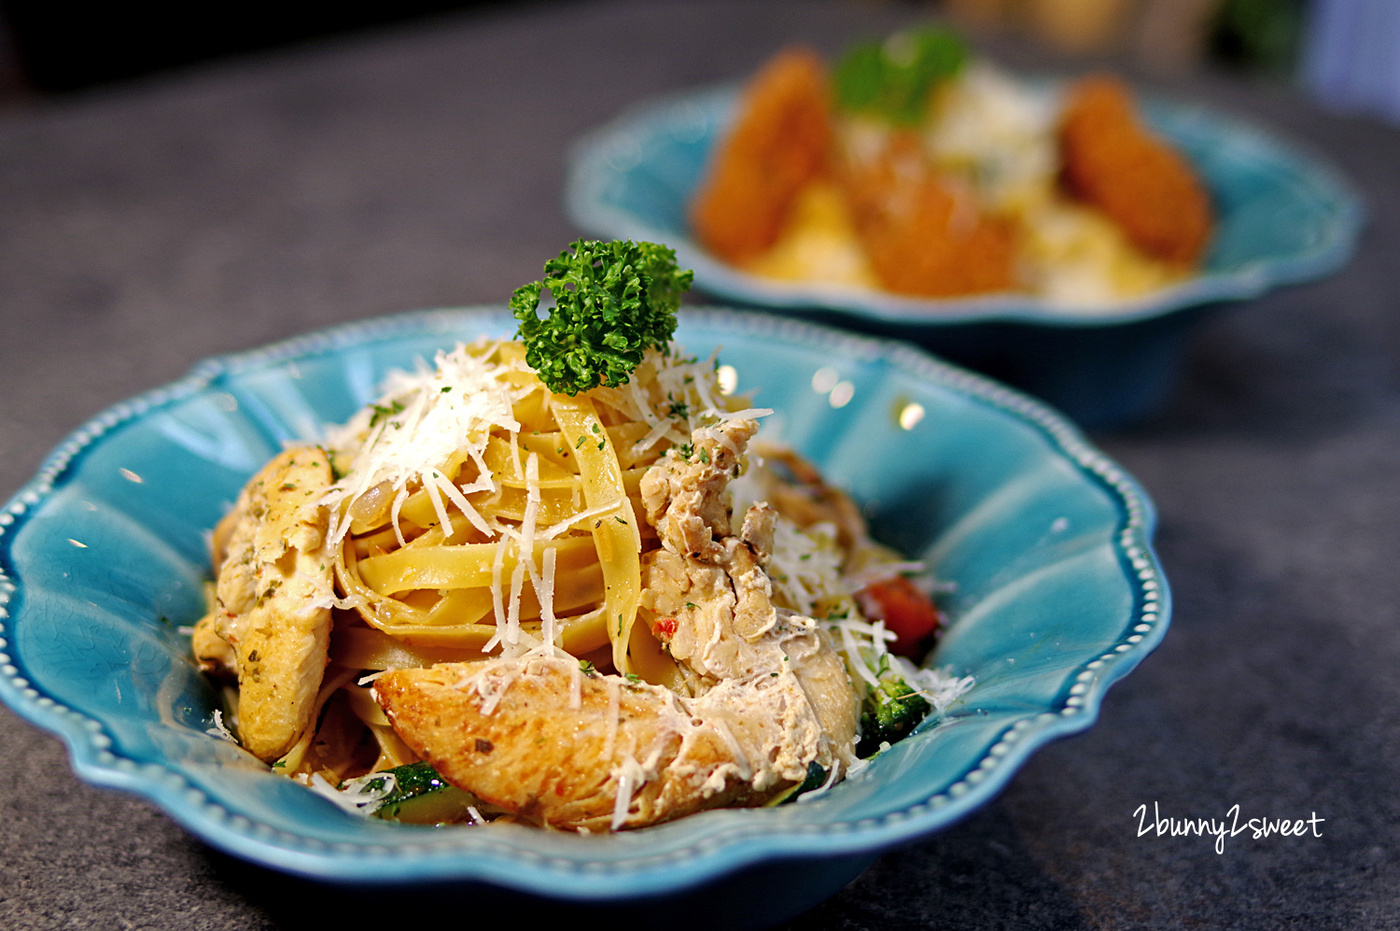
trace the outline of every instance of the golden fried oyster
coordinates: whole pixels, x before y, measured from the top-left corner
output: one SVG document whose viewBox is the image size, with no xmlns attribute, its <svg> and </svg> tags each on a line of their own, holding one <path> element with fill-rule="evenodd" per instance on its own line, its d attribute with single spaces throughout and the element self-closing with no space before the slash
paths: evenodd
<svg viewBox="0 0 1400 931">
<path fill-rule="evenodd" d="M 897 132 L 875 156 L 844 161 L 840 177 L 854 231 L 873 270 L 885 288 L 896 293 L 925 296 L 950 296 L 1011 290 L 1018 285 L 1015 266 L 1016 236 L 1015 224 L 982 209 L 973 190 L 939 173 L 925 156 L 916 138 Z"/>
<path fill-rule="evenodd" d="M 1065 188 L 1112 219 L 1138 248 L 1173 265 L 1187 267 L 1200 260 L 1212 227 L 1210 197 L 1184 158 L 1140 123 L 1129 90 L 1114 77 L 1100 76 L 1086 79 L 1071 88 L 1060 127 L 1059 139 L 1063 162 L 1062 177 Z"/>
<path fill-rule="evenodd" d="M 716 154 L 692 204 L 692 225 L 700 242 L 723 259 L 738 263 L 762 253 L 776 243 L 801 189 L 824 171 L 832 133 L 827 75 L 819 57 L 809 49 L 797 48 L 783 51 L 763 67 L 743 91 L 737 119 Z"/>
</svg>

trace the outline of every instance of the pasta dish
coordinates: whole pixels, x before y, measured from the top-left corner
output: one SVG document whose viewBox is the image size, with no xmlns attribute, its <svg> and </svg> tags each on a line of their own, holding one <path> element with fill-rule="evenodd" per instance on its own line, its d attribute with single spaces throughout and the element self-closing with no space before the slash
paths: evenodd
<svg viewBox="0 0 1400 931">
<path fill-rule="evenodd" d="M 376 400 L 314 442 L 286 447 L 251 479 L 213 534 L 210 611 L 193 629 L 193 652 L 204 671 L 227 686 L 229 734 L 275 771 L 320 790 L 350 810 L 424 823 L 512 821 L 587 833 L 641 827 L 714 807 L 766 805 L 838 782 L 968 685 L 910 661 L 927 653 L 939 621 L 921 569 L 871 539 L 857 507 L 793 453 L 755 438 L 765 412 L 719 382 L 716 357 L 690 357 L 666 338 L 626 350 L 637 360 L 628 373 L 572 392 L 546 384 L 527 339 L 482 339 L 439 352 L 432 365 L 390 374 Z M 607 268 L 576 243 L 572 263 L 586 276 Z M 644 292 L 662 278 L 659 271 L 635 279 Z M 561 305 L 569 287 L 550 285 Z"/>
</svg>

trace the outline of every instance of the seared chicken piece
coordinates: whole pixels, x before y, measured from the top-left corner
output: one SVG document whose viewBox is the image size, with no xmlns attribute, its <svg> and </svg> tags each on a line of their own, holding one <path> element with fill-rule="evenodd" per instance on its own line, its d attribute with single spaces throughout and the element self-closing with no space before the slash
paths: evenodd
<svg viewBox="0 0 1400 931">
<path fill-rule="evenodd" d="M 736 727 L 737 720 L 772 712 L 757 705 L 769 699 L 764 689 L 781 679 L 799 693 L 789 697 L 789 705 L 802 708 L 803 721 L 792 716 L 782 739 L 763 747 L 765 766 L 799 783 L 811 762 L 828 771 L 844 769 L 851 761 L 858 720 L 858 702 L 844 663 L 815 620 L 790 613 L 780 616 L 771 603 L 771 586 L 748 542 L 729 537 L 733 558 L 723 567 L 710 565 L 663 550 L 652 554 L 645 566 L 641 618 L 645 619 L 687 676 L 687 685 L 715 715 Z M 817 729 L 808 735 L 805 715 L 810 716 Z"/>
<path fill-rule="evenodd" d="M 760 804 L 805 779 L 806 765 L 791 773 L 777 772 L 765 757 L 765 747 L 792 742 L 785 730 L 796 727 L 814 742 L 818 728 L 789 674 L 762 682 L 742 709 L 731 708 L 723 691 L 697 699 L 682 698 L 666 688 L 613 675 L 585 675 L 573 659 L 543 657 L 392 671 L 377 679 L 373 691 L 399 734 L 447 780 L 491 804 L 530 822 L 562 829 L 594 831 L 645 826 L 714 807 Z"/>
<path fill-rule="evenodd" d="M 732 534 L 726 492 L 756 423 L 738 419 L 696 431 L 689 458 L 673 453 L 646 474 L 641 487 L 647 513 L 664 546 L 644 557 L 640 616 L 668 649 L 685 676 L 688 694 L 617 676 L 586 675 L 572 659 L 536 656 L 388 672 L 375 681 L 374 694 L 402 738 L 449 782 L 527 820 L 559 828 L 588 831 L 644 826 L 714 807 L 764 804 L 806 781 L 812 764 L 829 773 L 841 772 L 852 761 L 858 720 L 857 699 L 842 661 L 814 619 L 777 614 L 764 566 L 771 550 L 773 511 L 759 504 L 749 509 L 740 534 Z"/>
<path fill-rule="evenodd" d="M 730 534 L 730 509 L 727 493 L 728 483 L 737 476 L 743 451 L 757 429 L 757 422 L 749 419 L 723 421 L 713 427 L 696 429 L 688 456 L 673 450 L 659 461 L 641 478 L 640 490 L 648 521 L 657 531 L 666 550 L 714 561 L 722 555 L 723 547 L 715 539 Z"/>
<path fill-rule="evenodd" d="M 660 534 L 664 549 L 646 554 L 640 613 L 685 673 L 696 678 L 690 688 L 709 697 L 722 688 L 731 694 L 722 707 L 743 714 L 747 700 L 739 684 L 773 676 L 774 669 L 791 670 L 824 735 L 815 757 L 791 756 L 794 746 L 770 746 L 774 767 L 792 772 L 814 761 L 826 771 L 849 764 L 857 725 L 857 699 L 843 662 L 814 620 L 796 615 L 779 616 L 773 604 L 771 582 L 765 568 L 771 554 L 776 512 L 764 503 L 749 507 L 738 535 L 732 534 L 726 497 L 728 480 L 738 472 L 737 463 L 758 425 L 752 420 L 735 420 L 696 434 L 690 458 L 668 457 L 643 476 L 642 494 L 648 517 Z M 718 539 L 698 529 L 700 524 Z"/>
<path fill-rule="evenodd" d="M 237 657 L 235 651 L 217 632 L 217 613 L 211 613 L 206 615 L 197 622 L 192 633 L 192 651 L 201 672 L 217 680 L 237 680 Z"/>
<path fill-rule="evenodd" d="M 329 514 L 317 503 L 334 479 L 326 454 L 319 448 L 292 448 L 275 457 L 248 484 L 213 535 L 217 571 L 214 609 L 196 627 L 193 646 L 202 668 L 236 670 L 239 685 L 238 730 L 242 746 L 268 763 L 284 755 L 308 727 L 327 660 L 331 620 L 328 596 L 332 593 L 332 566 L 322 552 Z"/>
</svg>

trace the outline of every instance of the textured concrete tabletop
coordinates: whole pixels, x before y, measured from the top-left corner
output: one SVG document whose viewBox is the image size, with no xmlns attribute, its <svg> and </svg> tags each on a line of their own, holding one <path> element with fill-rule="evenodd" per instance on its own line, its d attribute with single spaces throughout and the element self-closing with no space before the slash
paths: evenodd
<svg viewBox="0 0 1400 931">
<path fill-rule="evenodd" d="M 1372 215 L 1353 262 L 1338 275 L 1210 314 L 1192 336 L 1171 401 L 1147 421 L 1093 438 L 1142 482 L 1160 509 L 1159 552 L 1175 596 L 1174 622 L 1162 646 L 1108 694 L 1096 727 L 1037 752 L 995 800 L 952 828 L 886 855 L 849 887 L 788 925 L 794 930 L 927 928 L 1400 928 L 1396 781 L 1400 731 L 1400 297 L 1400 129 L 1323 112 L 1289 89 L 1201 76 L 1158 88 L 1204 100 L 1306 144 L 1338 166 L 1364 194 Z M 579 3 L 493 9 L 0 111 L 0 499 L 13 495 L 67 433 L 110 404 L 183 375 L 195 361 L 338 322 L 420 307 L 500 302 L 576 235 L 559 203 L 568 142 L 643 97 L 741 76 L 782 44 L 800 38 L 832 51 L 855 32 L 878 32 L 915 15 L 916 7 L 801 3 Z M 199 929 L 243 931 L 366 922 L 440 926 L 450 916 L 426 914 L 409 899 L 353 900 L 244 864 L 201 843 L 147 802 L 77 781 L 60 741 L 0 707 L 0 929 Z M 1144 833 L 1134 812 L 1141 806 L 1175 817 L 1320 818 L 1320 837 L 1232 837 L 1218 853 L 1212 839 Z M 1009 65 L 1039 65 L 1028 52 L 1005 48 Z"/>
</svg>

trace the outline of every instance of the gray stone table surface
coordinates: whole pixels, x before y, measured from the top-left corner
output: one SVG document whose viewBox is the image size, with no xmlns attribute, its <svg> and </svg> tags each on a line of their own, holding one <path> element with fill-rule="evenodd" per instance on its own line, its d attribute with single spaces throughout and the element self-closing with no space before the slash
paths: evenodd
<svg viewBox="0 0 1400 931">
<path fill-rule="evenodd" d="M 1211 315 L 1194 335 L 1168 406 L 1140 424 L 1093 438 L 1143 483 L 1160 508 L 1159 551 L 1176 598 L 1173 626 L 1161 647 L 1108 694 L 1096 727 L 1037 752 L 995 800 L 956 826 L 887 855 L 838 895 L 788 923 L 791 930 L 927 928 L 1400 928 L 1396 774 L 1400 753 L 1400 490 L 1400 129 L 1323 111 L 1290 88 L 1201 75 L 1149 84 L 1207 101 L 1307 144 L 1334 162 L 1366 196 L 1371 216 L 1353 263 L 1326 281 L 1287 289 Z M 876 33 L 916 16 L 918 7 L 880 4 L 579 2 L 492 8 L 0 110 L 0 498 L 14 494 L 64 436 L 109 404 L 182 376 L 196 361 L 338 322 L 420 307 L 498 303 L 576 235 L 560 204 L 565 149 L 572 139 L 643 97 L 741 76 L 784 43 L 800 39 L 832 52 L 855 33 Z M 380 916 L 210 850 L 145 801 L 77 781 L 60 741 L 0 708 L 0 929 L 213 929 L 239 931 L 366 922 L 440 926 L 470 914 L 434 915 L 397 902 Z M 1154 805 L 1173 817 L 1321 817 L 1321 837 L 1232 837 L 1219 853 L 1210 839 L 1141 833 L 1135 809 Z M 1008 39 L 992 50 L 1014 66 L 1054 66 Z"/>
</svg>

